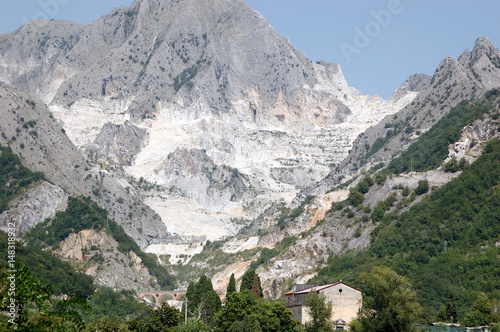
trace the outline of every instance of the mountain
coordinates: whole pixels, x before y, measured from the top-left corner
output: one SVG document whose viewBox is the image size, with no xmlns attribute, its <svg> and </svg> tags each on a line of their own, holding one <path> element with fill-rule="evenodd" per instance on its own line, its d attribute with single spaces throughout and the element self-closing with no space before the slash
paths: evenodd
<svg viewBox="0 0 500 332">
<path fill-rule="evenodd" d="M 0 80 L 36 95 L 44 101 L 76 147 L 85 153 L 87 160 L 124 169 L 115 175 L 128 181 L 128 186 L 159 214 L 171 232 L 188 236 L 198 236 L 200 232 L 188 225 L 195 223 L 203 227 L 208 238 L 214 239 L 235 234 L 242 226 L 247 225 L 274 202 L 289 202 L 298 191 L 322 179 L 345 158 L 356 136 L 388 114 L 392 114 L 413 100 L 418 93 L 409 89 L 402 90 L 387 102 L 376 96 L 367 96 L 348 86 L 339 65 L 323 62 L 313 63 L 300 51 L 292 47 L 287 39 L 276 33 L 263 17 L 241 1 L 212 0 L 208 1 L 190 0 L 175 1 L 137 0 L 129 7 L 119 7 L 87 26 L 67 22 L 36 20 L 9 34 L 0 36 Z M 241 175 L 239 182 L 213 186 L 215 182 L 234 179 L 228 174 L 211 178 L 213 167 L 235 170 Z M 172 175 L 167 167 L 183 165 L 188 159 L 199 166 L 183 169 L 183 180 Z M 191 179 L 206 178 L 193 189 Z M 223 194 L 217 190 L 227 185 L 232 190 Z M 240 219 L 239 225 L 230 220 Z"/>
<path fill-rule="evenodd" d="M 202 273 L 209 274 L 217 288 L 224 288 L 231 272 L 239 279 L 250 266 L 261 275 L 267 297 L 278 297 L 292 282 L 304 283 L 335 258 L 370 247 L 382 223 L 388 223 L 426 199 L 425 189 L 442 186 L 460 175 L 464 166 L 457 158 L 467 154 L 473 163 L 489 140 L 497 135 L 492 128 L 499 125 L 492 109 L 481 104 L 489 90 L 500 87 L 500 53 L 485 36 L 478 39 L 472 52 L 466 51 L 457 59 L 445 58 L 432 76 L 420 74 L 411 76 L 388 100 L 366 95 L 348 85 L 339 65 L 321 61 L 314 63 L 273 30 L 264 18 L 240 0 L 137 0 L 129 7 L 119 7 L 87 26 L 66 22 L 36 20 L 11 33 L 0 36 L 0 67 L 1 93 L 2 145 L 9 145 L 31 170 L 45 172 L 46 178 L 66 194 L 88 196 L 108 213 L 147 253 L 154 253 L 181 281 L 194 280 Z M 453 150 L 431 168 L 414 173 L 412 158 L 401 172 L 391 171 L 389 165 L 398 157 L 433 144 Z M 77 230 L 60 245 L 65 255 L 73 245 L 84 246 L 105 235 Z M 50 210 L 49 218 L 66 204 L 64 195 Z M 454 129 L 450 136 L 440 136 L 436 128 Z M 477 140 L 475 151 L 468 136 Z"/>
</svg>

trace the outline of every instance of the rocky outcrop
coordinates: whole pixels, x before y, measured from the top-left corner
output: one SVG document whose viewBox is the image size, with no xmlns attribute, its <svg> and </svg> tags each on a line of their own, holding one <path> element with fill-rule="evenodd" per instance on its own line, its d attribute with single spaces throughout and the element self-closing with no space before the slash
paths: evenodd
<svg viewBox="0 0 500 332">
<path fill-rule="evenodd" d="M 4 211 L 0 214 L 0 229 L 6 231 L 8 227 L 8 223 L 13 223 L 16 227 L 16 235 L 22 234 L 48 218 L 53 218 L 58 211 L 63 211 L 66 209 L 68 196 L 61 188 L 45 181 L 42 181 L 31 186 L 23 193 L 15 198 L 9 205 L 8 209 Z"/>
<path fill-rule="evenodd" d="M 336 216 L 329 215 L 325 217 L 324 223 L 318 226 L 311 235 L 304 236 L 278 256 L 269 260 L 266 264 L 257 269 L 257 272 L 261 278 L 266 297 L 279 298 L 286 289 L 282 288 L 287 286 L 289 281 L 299 278 L 306 275 L 313 276 L 314 271 L 326 264 L 330 255 L 337 255 L 345 252 L 348 250 L 359 250 L 368 247 L 370 243 L 370 235 L 375 227 L 373 224 L 365 225 L 360 233 L 356 235 L 357 227 L 353 227 L 349 221 L 336 215 Z"/>
<path fill-rule="evenodd" d="M 491 118 L 477 120 L 472 124 L 467 126 L 462 129 L 460 135 L 460 139 L 455 143 L 449 146 L 449 155 L 445 162 L 446 163 L 454 159 L 458 161 L 464 158 L 469 164 L 471 163 L 480 156 L 484 147 L 484 143 L 496 137 L 500 137 L 500 133 L 498 130 L 498 121 L 496 121 Z"/>
<path fill-rule="evenodd" d="M 240 201 L 245 193 L 248 181 L 245 176 L 237 171 L 226 166 L 218 166 L 206 155 L 205 151 L 197 149 L 177 149 L 176 151 L 168 155 L 167 160 L 154 171 L 157 175 L 155 182 L 158 184 L 178 188 L 181 192 L 185 196 L 193 199 L 202 206 L 220 209 L 231 202 Z"/>
<path fill-rule="evenodd" d="M 83 230 L 78 233 L 72 233 L 63 241 L 59 244 L 59 248 L 54 252 L 66 259 L 80 261 L 86 270 L 86 274 L 93 276 L 96 284 L 117 289 L 151 290 L 154 284 L 153 279 L 139 257 L 135 253 L 131 251 L 125 254 L 118 250 L 118 243 L 109 235 L 103 230 L 98 232 L 92 229 L 87 230 Z"/>
<path fill-rule="evenodd" d="M 109 122 L 104 125 L 92 144 L 86 144 L 85 149 L 91 160 L 99 160 L 102 162 L 106 161 L 123 166 L 130 166 L 135 156 L 145 144 L 145 140 L 147 139 L 147 133 L 145 129 L 134 126 L 128 121 L 126 121 L 122 124 L 114 124 Z"/>
</svg>

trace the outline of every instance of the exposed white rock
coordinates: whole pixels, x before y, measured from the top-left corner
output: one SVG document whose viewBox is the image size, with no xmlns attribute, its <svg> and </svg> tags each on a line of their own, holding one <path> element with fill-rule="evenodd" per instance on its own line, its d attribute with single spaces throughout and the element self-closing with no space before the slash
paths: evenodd
<svg viewBox="0 0 500 332">
<path fill-rule="evenodd" d="M 179 244 L 169 243 L 167 244 L 153 244 L 148 246 L 144 251 L 148 253 L 153 253 L 157 255 L 169 255 L 169 263 L 172 264 L 187 264 L 193 255 L 203 252 L 203 247 L 202 243 Z"/>
<path fill-rule="evenodd" d="M 254 248 L 257 246 L 259 239 L 258 237 L 251 237 L 247 239 L 237 239 L 235 238 L 230 240 L 226 242 L 222 248 L 222 251 L 226 253 L 234 253 L 239 252 L 245 250 L 249 250 Z"/>
<path fill-rule="evenodd" d="M 6 231 L 14 223 L 16 231 L 16 235 L 22 234 L 48 218 L 53 218 L 58 211 L 64 211 L 67 206 L 68 195 L 59 187 L 44 181 L 42 181 L 28 188 L 26 192 L 17 197 L 9 206 L 7 210 L 3 211 L 0 215 L 0 230 Z"/>
<path fill-rule="evenodd" d="M 154 211 L 160 215 L 170 233 L 175 233 L 183 237 L 192 236 L 200 237 L 203 236 L 210 240 L 215 240 L 225 236 L 234 235 L 237 231 L 237 226 L 230 221 L 231 216 L 204 209 L 191 200 L 184 198 L 177 198 L 165 200 L 161 198 L 150 197 L 145 200 L 146 204 L 152 207 Z"/>
<path fill-rule="evenodd" d="M 490 119 L 480 120 L 475 121 L 474 123 L 463 128 L 460 133 L 460 138 L 456 143 L 449 146 L 449 154 L 445 162 L 446 163 L 454 159 L 458 161 L 464 158 L 470 164 L 481 155 L 484 145 L 483 143 L 496 137 L 500 137 L 500 133 L 498 130 L 498 123 Z"/>
</svg>

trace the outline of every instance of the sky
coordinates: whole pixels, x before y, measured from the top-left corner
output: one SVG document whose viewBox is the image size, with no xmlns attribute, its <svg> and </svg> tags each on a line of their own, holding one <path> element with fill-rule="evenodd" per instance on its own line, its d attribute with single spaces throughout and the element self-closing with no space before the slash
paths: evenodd
<svg viewBox="0 0 500 332">
<path fill-rule="evenodd" d="M 254 9 L 261 13 L 278 33 L 288 38 L 294 47 L 304 52 L 313 61 L 323 60 L 340 64 L 348 84 L 367 94 L 375 94 L 387 99 L 413 73 L 432 74 L 445 56 L 458 57 L 466 49 L 472 50 L 475 40 L 481 36 L 487 36 L 496 46 L 500 48 L 500 1 L 496 0 L 312 0 L 244 0 Z M 0 34 L 13 31 L 31 19 L 42 18 L 69 20 L 88 25 L 102 15 L 109 13 L 116 5 L 129 6 L 133 0 L 0 0 Z"/>
</svg>

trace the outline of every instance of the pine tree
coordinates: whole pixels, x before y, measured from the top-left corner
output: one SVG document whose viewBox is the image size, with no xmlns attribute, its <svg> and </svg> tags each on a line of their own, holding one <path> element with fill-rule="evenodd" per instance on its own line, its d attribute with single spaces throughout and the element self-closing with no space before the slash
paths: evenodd
<svg viewBox="0 0 500 332">
<path fill-rule="evenodd" d="M 230 277 L 229 283 L 227 287 L 227 296 L 232 293 L 236 292 L 236 285 L 234 273 L 232 273 Z"/>
<path fill-rule="evenodd" d="M 253 293 L 256 298 L 256 299 L 260 299 L 262 297 L 260 296 L 261 290 L 258 279 L 256 273 L 254 276 L 254 280 L 252 286 L 251 292 Z"/>
<path fill-rule="evenodd" d="M 240 292 L 242 292 L 244 290 L 251 290 L 252 288 L 254 278 L 255 274 L 255 270 L 254 269 L 250 269 L 246 271 L 242 278 L 242 280 L 240 288 Z"/>
<path fill-rule="evenodd" d="M 242 278 L 242 282 L 240 288 L 240 292 L 244 290 L 249 290 L 253 293 L 253 288 L 254 280 L 256 277 L 257 281 L 259 290 L 259 297 L 261 298 L 263 297 L 263 293 L 261 284 L 259 276 L 257 275 L 255 270 L 254 269 L 250 269 L 245 272 L 245 273 Z"/>
<path fill-rule="evenodd" d="M 202 275 L 196 284 L 190 283 L 187 290 L 186 295 L 188 302 L 189 313 L 201 319 L 205 323 L 209 325 L 212 317 L 221 307 L 221 301 L 217 293 L 213 288 L 211 280 L 204 275 Z"/>
</svg>

